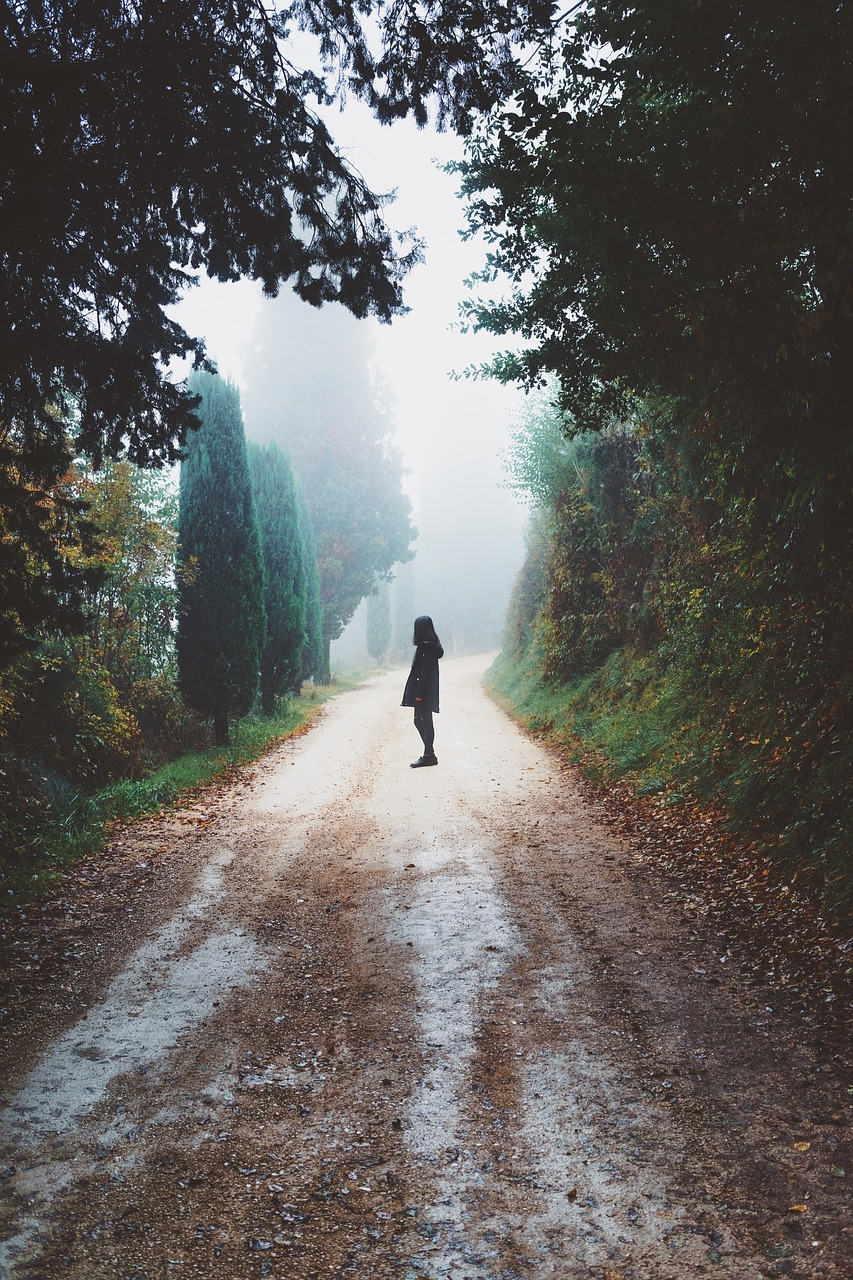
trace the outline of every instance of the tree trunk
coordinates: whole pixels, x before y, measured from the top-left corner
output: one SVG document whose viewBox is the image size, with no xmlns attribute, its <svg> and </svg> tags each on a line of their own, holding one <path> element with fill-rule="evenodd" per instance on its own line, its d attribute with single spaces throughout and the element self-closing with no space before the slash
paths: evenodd
<svg viewBox="0 0 853 1280">
<path fill-rule="evenodd" d="M 325 685 L 331 684 L 330 657 L 331 636 L 323 634 L 323 656 L 322 669 L 320 675 L 320 682 Z"/>
<path fill-rule="evenodd" d="M 229 719 L 227 709 L 218 709 L 213 716 L 215 740 L 217 745 L 227 745 L 229 742 Z"/>
<path fill-rule="evenodd" d="M 271 672 L 266 672 L 262 667 L 260 685 L 262 710 L 264 715 L 271 716 L 274 710 L 275 697 L 276 691 L 274 678 Z"/>
</svg>

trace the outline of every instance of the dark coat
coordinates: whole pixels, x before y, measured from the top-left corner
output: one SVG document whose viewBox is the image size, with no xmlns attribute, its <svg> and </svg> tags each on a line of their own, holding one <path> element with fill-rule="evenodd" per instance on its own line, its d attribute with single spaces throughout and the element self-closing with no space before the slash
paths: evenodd
<svg viewBox="0 0 853 1280">
<path fill-rule="evenodd" d="M 408 707 L 418 706 L 435 713 L 439 713 L 439 670 L 438 661 L 443 655 L 444 651 L 441 645 L 432 641 L 427 641 L 417 646 L 410 673 L 407 680 L 401 705 Z"/>
</svg>

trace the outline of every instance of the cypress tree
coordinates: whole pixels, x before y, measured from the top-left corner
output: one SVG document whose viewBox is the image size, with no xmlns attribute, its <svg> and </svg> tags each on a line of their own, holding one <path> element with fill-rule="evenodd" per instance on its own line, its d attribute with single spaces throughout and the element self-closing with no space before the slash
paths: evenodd
<svg viewBox="0 0 853 1280">
<path fill-rule="evenodd" d="M 377 582 L 373 591 L 367 598 L 366 641 L 368 651 L 377 663 L 381 663 L 386 656 L 391 638 L 392 627 L 391 622 L 389 583 L 384 579 Z"/>
<path fill-rule="evenodd" d="M 251 442 L 248 448 L 250 478 L 260 532 L 265 575 L 266 641 L 261 658 L 260 675 L 262 706 L 266 713 L 272 713 L 275 698 L 281 689 L 297 688 L 302 676 L 302 657 L 307 638 L 302 537 L 293 476 L 288 458 L 276 445 L 264 446 Z"/>
<path fill-rule="evenodd" d="M 254 701 L 265 634 L 264 575 L 259 535 L 249 479 L 246 445 L 237 387 L 210 373 L 197 373 L 190 380 L 190 389 L 201 396 L 199 429 L 189 435 L 180 475 L 178 569 L 179 609 L 177 648 L 180 688 L 187 702 L 202 714 L 213 717 L 217 743 L 228 741 L 228 715 L 245 713 Z"/>
<path fill-rule="evenodd" d="M 324 657 L 323 616 L 315 536 L 304 488 L 298 476 L 294 476 L 294 480 L 302 549 L 302 578 L 305 607 L 306 641 L 303 652 L 302 675 L 304 679 L 321 677 L 323 669 Z"/>
</svg>

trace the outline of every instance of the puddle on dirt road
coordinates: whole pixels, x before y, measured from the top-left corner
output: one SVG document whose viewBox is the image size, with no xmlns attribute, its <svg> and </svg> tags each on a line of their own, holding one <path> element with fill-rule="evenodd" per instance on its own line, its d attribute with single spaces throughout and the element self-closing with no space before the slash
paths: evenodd
<svg viewBox="0 0 853 1280">
<path fill-rule="evenodd" d="M 65 1186 L 80 1177 L 90 1148 L 101 1161 L 129 1126 L 125 1121 L 120 1135 L 113 1108 L 103 1108 L 112 1087 L 122 1077 L 134 1075 L 137 1090 L 140 1076 L 153 1097 L 162 1086 L 170 1055 L 189 1032 L 209 1018 L 233 990 L 248 985 L 266 962 L 257 942 L 242 928 L 220 929 L 189 949 L 188 938 L 224 896 L 223 874 L 234 855 L 225 849 L 206 865 L 187 904 L 135 953 L 111 983 L 102 1001 L 55 1043 L 9 1100 L 0 1120 L 0 1147 L 5 1162 L 17 1172 L 6 1183 L 7 1192 L 27 1202 L 27 1216 L 18 1221 L 16 1234 L 0 1243 L 0 1274 L 7 1275 L 40 1228 L 44 1209 Z M 64 1141 L 74 1146 L 74 1152 L 64 1149 Z"/>
</svg>

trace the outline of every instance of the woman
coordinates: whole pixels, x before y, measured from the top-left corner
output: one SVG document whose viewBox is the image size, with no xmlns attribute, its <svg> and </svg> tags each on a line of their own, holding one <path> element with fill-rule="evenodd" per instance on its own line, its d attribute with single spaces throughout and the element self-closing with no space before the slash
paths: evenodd
<svg viewBox="0 0 853 1280">
<path fill-rule="evenodd" d="M 414 708 L 414 722 L 423 742 L 423 755 L 409 766 L 413 768 L 437 765 L 438 760 L 434 752 L 434 737 L 433 714 L 439 712 L 439 673 L 438 662 L 444 652 L 430 617 L 425 615 L 414 619 L 413 643 L 417 646 L 410 673 L 407 680 L 401 705 Z"/>
</svg>

